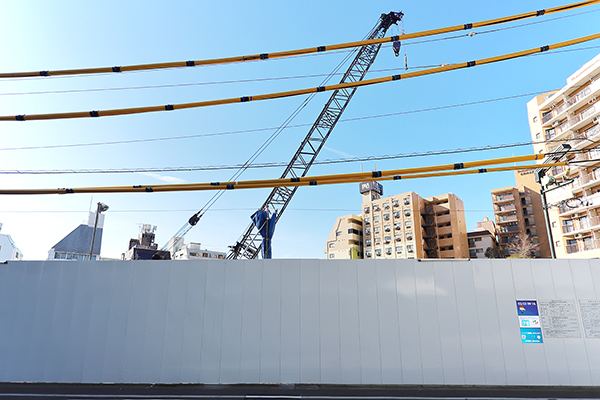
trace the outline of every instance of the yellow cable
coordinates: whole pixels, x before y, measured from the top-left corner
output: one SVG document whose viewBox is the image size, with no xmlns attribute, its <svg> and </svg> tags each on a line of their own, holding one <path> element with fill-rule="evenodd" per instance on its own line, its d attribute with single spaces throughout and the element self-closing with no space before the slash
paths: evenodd
<svg viewBox="0 0 600 400">
<path fill-rule="evenodd" d="M 355 82 L 344 83 L 312 88 L 243 97 L 187 103 L 118 109 L 96 111 L 40 114 L 8 116 L 0 116 L 0 121 L 48 120 L 78 118 L 122 115 L 175 110 L 254 101 L 273 99 L 348 88 L 358 87 L 405 79 L 433 74 L 503 61 L 555 49 L 569 46 L 600 38 L 600 33 L 586 36 L 558 43 L 494 57 L 444 66 L 413 72 Z"/>
<path fill-rule="evenodd" d="M 204 60 L 169 62 L 112 67 L 106 67 L 49 71 L 41 71 L 6 73 L 0 73 L 0 78 L 11 78 L 91 74 L 134 71 L 183 67 L 205 65 L 224 64 L 301 55 L 327 51 L 344 49 L 368 45 L 379 44 L 394 41 L 389 37 L 359 41 L 280 52 L 248 55 Z M 600 3 L 600 0 L 588 0 L 562 6 L 478 22 L 418 32 L 401 36 L 401 40 L 406 40 L 441 34 L 463 30 L 484 27 L 521 20 L 538 16 L 572 10 L 578 8 Z"/>
<path fill-rule="evenodd" d="M 539 168 L 541 164 L 535 164 L 505 167 L 477 168 L 495 164 L 502 164 L 541 159 L 544 155 L 527 155 L 495 159 L 425 167 L 399 169 L 371 172 L 325 175 L 298 178 L 294 179 L 286 178 L 261 180 L 175 184 L 124 186 L 45 189 L 0 189 L 0 195 L 49 194 L 112 193 L 168 192 L 181 191 L 202 191 L 236 189 L 249 189 L 325 185 L 358 182 L 376 180 L 394 180 L 436 177 L 514 170 L 519 169 L 530 169 Z M 544 164 L 544 167 L 568 165 L 566 162 Z"/>
</svg>

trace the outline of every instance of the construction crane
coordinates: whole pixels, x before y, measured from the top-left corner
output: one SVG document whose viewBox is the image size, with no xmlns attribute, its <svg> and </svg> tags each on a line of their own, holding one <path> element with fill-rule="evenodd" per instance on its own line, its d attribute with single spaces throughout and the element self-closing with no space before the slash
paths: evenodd
<svg viewBox="0 0 600 400">
<path fill-rule="evenodd" d="M 357 88 L 335 90 L 331 96 L 281 176 L 281 178 L 296 178 L 306 176 L 310 168 L 355 92 Z M 363 80 L 378 54 L 381 44 L 374 44 L 361 47 L 339 83 L 356 82 Z M 227 259 L 255 259 L 261 251 L 262 238 L 258 229 L 252 223 L 235 245 L 231 246 Z M 281 187 L 273 189 L 260 209 L 278 211 L 276 222 L 280 218 L 296 191 L 297 187 L 292 188 Z M 198 223 L 206 210 L 202 209 L 191 216 L 188 221 L 161 249 L 175 253 L 183 243 L 184 236 Z M 374 28 L 370 31 L 365 40 L 383 38 L 390 27 L 400 21 L 403 16 L 403 12 L 391 12 L 386 14 L 382 14 Z M 400 36 L 395 36 L 390 39 L 395 43 L 400 41 Z"/>
<path fill-rule="evenodd" d="M 355 92 L 357 88 L 348 88 L 334 91 L 293 157 L 280 177 L 292 179 L 305 177 Z M 374 44 L 361 47 L 340 82 L 341 83 L 362 81 L 375 59 L 382 44 Z M 232 247 L 226 259 L 256 259 L 262 246 L 262 237 L 255 225 L 251 224 L 237 242 Z M 279 187 L 273 189 L 260 209 L 265 210 L 278 210 L 277 222 L 290 202 L 298 187 Z M 381 15 L 377 24 L 370 32 L 366 40 L 382 38 L 390 27 L 400 21 L 403 16 L 403 12 L 391 12 Z M 397 36 L 391 39 L 395 42 L 399 42 L 400 38 Z"/>
</svg>

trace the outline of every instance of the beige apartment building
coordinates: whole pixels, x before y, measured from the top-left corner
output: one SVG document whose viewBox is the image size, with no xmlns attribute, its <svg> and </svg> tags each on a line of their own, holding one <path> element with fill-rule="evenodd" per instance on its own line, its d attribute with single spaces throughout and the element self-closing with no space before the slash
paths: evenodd
<svg viewBox="0 0 600 400">
<path fill-rule="evenodd" d="M 324 251 L 327 259 L 356 259 L 363 258 L 363 225 L 361 217 L 353 214 L 337 218 L 327 240 L 326 247 Z"/>
<path fill-rule="evenodd" d="M 531 237 L 533 242 L 539 244 L 539 249 L 532 255 L 536 257 L 547 258 L 551 256 L 540 192 L 539 184 L 535 182 L 533 170 L 517 170 L 515 173 L 516 187 L 508 187 L 497 189 L 491 191 L 493 205 L 496 222 L 499 246 L 504 250 L 504 254 L 508 257 L 508 246 L 512 243 L 516 242 L 519 235 L 526 234 Z"/>
<path fill-rule="evenodd" d="M 482 221 L 478 222 L 474 231 L 467 233 L 469 250 L 469 258 L 486 258 L 485 253 L 488 248 L 493 248 L 498 247 L 497 238 L 497 230 L 494 222 L 485 217 Z"/>
<path fill-rule="evenodd" d="M 364 258 L 380 258 L 384 259 L 411 258 L 468 258 L 469 253 L 463 202 L 455 195 L 450 193 L 424 199 L 414 192 L 409 192 L 382 198 L 382 186 L 376 182 L 362 182 L 360 187 L 363 198 L 362 209 Z"/>
<path fill-rule="evenodd" d="M 527 105 L 530 130 L 536 153 L 551 152 L 563 143 L 568 143 L 574 151 L 571 157 L 572 164 L 568 167 L 554 167 L 548 172 L 560 183 L 571 182 L 563 188 L 547 191 L 547 202 L 552 206 L 549 210 L 554 249 L 558 258 L 591 258 L 600 257 L 600 161 L 600 147 L 598 143 L 600 137 L 600 54 L 567 78 L 567 84 L 561 89 L 535 97 Z"/>
</svg>

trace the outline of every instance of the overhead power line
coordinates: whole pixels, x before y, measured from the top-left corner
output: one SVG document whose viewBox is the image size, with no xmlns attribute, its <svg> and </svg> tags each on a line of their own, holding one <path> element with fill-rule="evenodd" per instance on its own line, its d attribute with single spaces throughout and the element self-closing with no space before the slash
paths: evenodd
<svg viewBox="0 0 600 400">
<path fill-rule="evenodd" d="M 140 70 L 188 67 L 262 60 L 329 51 L 397 41 L 400 36 L 393 36 L 384 38 L 360 41 L 279 52 L 268 53 L 204 60 L 194 60 L 123 66 L 45 71 L 1 73 L 0 78 L 41 77 L 63 75 L 74 75 L 108 73 L 117 73 Z M 402 41 L 417 38 L 495 25 L 522 20 L 529 18 L 571 10 L 600 3 L 600 0 L 588 0 L 562 6 L 534 11 L 500 18 L 419 32 L 402 35 Z"/>
<path fill-rule="evenodd" d="M 544 154 L 526 155 L 484 160 L 424 167 L 353 173 L 312 176 L 259 180 L 219 182 L 193 183 L 158 185 L 145 185 L 102 187 L 69 188 L 49 189 L 0 189 L 0 195 L 49 194 L 118 193 L 135 193 L 189 191 L 203 191 L 265 188 L 311 186 L 357 182 L 375 180 L 394 180 L 478 173 L 524 169 L 539 168 L 539 164 L 496 168 L 480 168 L 494 165 L 539 160 L 545 158 Z M 563 165 L 568 165 L 568 162 L 543 164 L 548 167 Z M 427 174 L 435 171 L 436 174 Z M 452 172 L 439 172 L 452 170 Z M 478 168 L 472 170 L 468 168 Z"/>
<path fill-rule="evenodd" d="M 449 65 L 440 67 L 379 78 L 317 87 L 252 96 L 247 96 L 225 99 L 155 106 L 141 107 L 84 112 L 76 112 L 41 114 L 8 116 L 1 116 L 0 121 L 48 120 L 108 116 L 124 115 L 163 111 L 169 111 L 182 109 L 204 107 L 228 104 L 265 100 L 296 96 L 335 90 L 366 86 L 444 72 L 504 61 L 573 45 L 600 38 L 600 33 L 590 35 L 541 47 L 493 57 Z"/>
</svg>

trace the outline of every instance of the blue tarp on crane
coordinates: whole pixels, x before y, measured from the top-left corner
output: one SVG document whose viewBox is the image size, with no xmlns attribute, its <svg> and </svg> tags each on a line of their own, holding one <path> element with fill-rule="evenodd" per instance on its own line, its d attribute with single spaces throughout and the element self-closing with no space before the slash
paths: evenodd
<svg viewBox="0 0 600 400">
<path fill-rule="evenodd" d="M 264 210 L 259 210 L 251 216 L 251 218 L 254 224 L 263 238 L 262 245 L 262 259 L 272 259 L 271 245 L 271 241 L 275 228 L 277 218 L 277 214 L 275 211 L 269 218 L 268 211 Z"/>
</svg>

